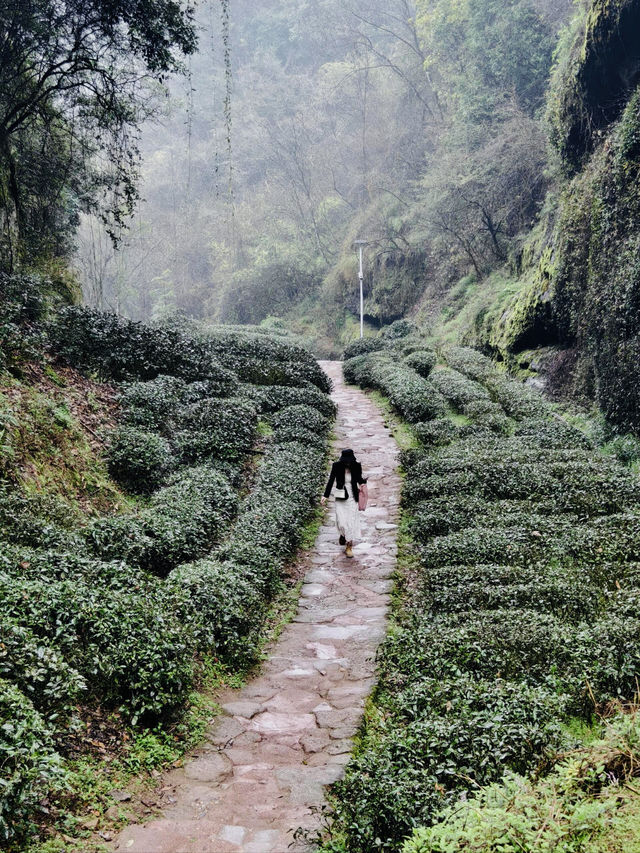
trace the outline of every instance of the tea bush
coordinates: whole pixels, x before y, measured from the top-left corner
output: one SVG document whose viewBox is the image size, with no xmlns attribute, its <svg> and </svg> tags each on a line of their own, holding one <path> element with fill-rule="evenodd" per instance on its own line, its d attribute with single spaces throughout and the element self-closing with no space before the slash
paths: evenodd
<svg viewBox="0 0 640 853">
<path fill-rule="evenodd" d="M 67 710 L 86 683 L 88 693 L 109 707 L 121 707 L 134 721 L 140 717 L 153 720 L 169 716 L 186 701 L 192 678 L 192 640 L 189 633 L 163 601 L 158 588 L 147 587 L 142 595 L 136 590 L 110 590 L 107 597 L 102 589 L 76 579 L 72 581 L 10 580 L 0 577 L 2 598 L 6 615 L 22 627 L 3 632 L 3 641 L 11 651 L 10 659 L 25 675 L 11 671 L 11 679 L 31 698 L 38 710 L 47 713 L 50 708 Z M 6 678 L 9 674 L 0 663 L 0 674 Z"/>
<path fill-rule="evenodd" d="M 548 777 L 531 781 L 521 776 L 509 774 L 503 782 L 491 785 L 474 793 L 466 802 L 459 802 L 442 812 L 436 825 L 418 829 L 402 848 L 402 853 L 456 853 L 471 850 L 480 850 L 492 853 L 546 853 L 551 850 L 575 853 L 588 850 L 622 849 L 633 835 L 637 800 L 632 781 L 640 756 L 637 713 L 607 722 L 604 737 L 559 759 Z"/>
<path fill-rule="evenodd" d="M 409 320 L 403 318 L 394 321 L 388 325 L 384 326 L 380 334 L 381 338 L 388 341 L 399 341 L 418 331 L 418 327 Z"/>
<path fill-rule="evenodd" d="M 326 393 L 331 385 L 309 352 L 266 336 L 236 333 L 208 337 L 182 325 L 147 326 L 86 309 L 64 309 L 49 330 L 52 354 L 108 380 L 121 381 L 117 426 L 108 449 L 110 473 L 139 497 L 119 500 L 127 511 L 99 518 L 84 515 L 83 506 L 22 493 L 12 482 L 0 486 L 0 711 L 0 833 L 10 836 L 45 795 L 61 763 L 52 745 L 64 743 L 78 703 L 119 710 L 132 726 L 173 725 L 186 709 L 204 656 L 212 655 L 230 667 L 246 667 L 257 660 L 260 634 L 271 596 L 282 584 L 282 567 L 298 546 L 303 526 L 320 492 L 325 469 L 325 446 L 335 406 Z M 274 431 L 256 442 L 259 411 L 273 420 Z M 258 465 L 249 461 L 255 449 Z"/>
<path fill-rule="evenodd" d="M 329 393 L 331 389 L 331 382 L 308 350 L 272 336 L 244 331 L 228 331 L 220 329 L 211 333 L 207 338 L 207 345 L 214 356 L 227 368 L 232 371 L 244 382 L 259 385 L 270 385 L 304 387 L 315 386 L 323 392 Z"/>
<path fill-rule="evenodd" d="M 419 543 L 428 543 L 431 537 L 444 535 L 468 528 L 474 528 L 480 524 L 484 527 L 510 527 L 519 526 L 524 529 L 533 529 L 543 523 L 540 516 L 552 516 L 558 512 L 557 502 L 550 500 L 533 501 L 517 500 L 500 500 L 488 501 L 480 494 L 463 494 L 446 497 L 436 497 L 416 504 L 410 523 L 410 528 L 413 538 Z"/>
<path fill-rule="evenodd" d="M 640 628 L 638 620 L 627 621 L 611 616 L 602 617 L 594 622 L 571 624 L 549 614 L 526 610 L 492 610 L 475 612 L 467 611 L 446 615 L 419 618 L 412 627 L 410 639 L 401 632 L 388 641 L 382 652 L 386 675 L 381 683 L 403 689 L 419 675 L 445 679 L 464 672 L 477 678 L 501 678 L 536 685 L 545 685 L 571 695 L 574 709 L 590 715 L 593 706 L 587 695 L 587 679 L 597 700 L 603 702 L 622 696 L 633 696 L 634 682 L 640 663 L 640 650 L 632 638 Z"/>
<path fill-rule="evenodd" d="M 389 397 L 391 403 L 408 422 L 413 423 L 432 420 L 443 415 L 446 410 L 446 403 L 444 398 L 436 388 L 416 373 L 413 369 L 387 354 L 374 353 L 370 355 L 357 356 L 343 364 L 343 373 L 346 381 L 375 389 Z"/>
<path fill-rule="evenodd" d="M 69 307 L 61 310 L 55 322 L 51 324 L 49 332 L 52 350 L 74 367 L 93 372 L 105 380 L 154 379 L 160 375 L 174 376 L 187 381 L 208 380 L 220 395 L 231 395 L 238 384 L 233 373 L 221 366 L 215 358 L 214 349 L 209 342 L 189 336 L 168 326 L 151 326 L 129 320 L 121 316 L 84 307 Z"/>
<path fill-rule="evenodd" d="M 10 841 L 25 830 L 33 810 L 46 795 L 50 787 L 61 787 L 66 780 L 60 757 L 54 746 L 52 729 L 35 709 L 30 700 L 11 682 L 0 677 L 0 765 L 2 769 L 2 782 L 0 786 L 0 843 Z"/>
<path fill-rule="evenodd" d="M 169 443 L 166 439 L 154 432 L 149 432 L 130 426 L 122 426 L 117 431 L 111 441 L 108 453 L 109 470 L 113 477 L 130 491 L 136 493 L 149 493 L 158 488 L 177 464 Z"/>
<path fill-rule="evenodd" d="M 637 477 L 593 449 L 591 441 L 556 415 L 536 393 L 499 373 L 488 358 L 471 350 L 456 347 L 445 354 L 451 370 L 434 370 L 429 379 L 462 415 L 443 417 L 414 426 L 421 445 L 402 452 L 401 462 L 406 474 L 402 495 L 410 541 L 404 545 L 405 582 L 394 628 L 379 652 L 380 680 L 345 779 L 336 786 L 335 812 L 325 850 L 398 850 L 415 825 L 431 826 L 444 812 L 459 834 L 424 830 L 417 837 L 458 843 L 433 849 L 467 850 L 468 826 L 452 818 L 470 792 L 501 778 L 505 771 L 545 773 L 554 750 L 573 746 L 565 731 L 577 730 L 575 716 L 590 724 L 595 709 L 634 699 L 640 667 L 640 619 L 640 496 Z M 392 383 L 380 383 L 394 354 L 386 352 L 354 358 L 344 364 L 344 374 L 365 387 L 377 387 L 391 398 Z M 502 835 L 491 849 L 511 849 Z"/>
<path fill-rule="evenodd" d="M 449 444 L 458 439 L 462 433 L 460 427 L 448 419 L 438 419 L 430 422 L 418 422 L 415 426 L 415 431 L 416 435 L 422 444 L 426 446 L 444 446 Z"/>
<path fill-rule="evenodd" d="M 480 401 L 489 401 L 489 394 L 485 388 L 478 383 L 467 378 L 457 371 L 444 367 L 432 372 L 430 378 L 431 384 L 446 398 L 453 408 L 460 412 L 469 404 Z"/>
<path fill-rule="evenodd" d="M 327 394 L 314 387 L 304 388 L 298 388 L 278 386 L 266 386 L 259 389 L 259 398 L 261 402 L 261 411 L 268 414 L 292 405 L 303 405 L 316 409 L 327 419 L 332 420 L 336 413 L 336 405 Z"/>
<path fill-rule="evenodd" d="M 500 779 L 507 767 L 525 772 L 536 766 L 550 745 L 559 747 L 565 740 L 557 720 L 562 704 L 559 698 L 542 688 L 530 688 L 501 681 L 477 681 L 466 676 L 453 677 L 444 680 L 428 679 L 399 698 L 403 716 L 385 723 L 373 743 L 365 743 L 348 767 L 345 779 L 333 787 L 338 799 L 337 812 L 341 825 L 349 828 L 349 849 L 363 853 L 376 849 L 393 849 L 418 823 L 430 823 L 440 811 L 457 800 L 462 789 Z"/>
<path fill-rule="evenodd" d="M 87 540 L 96 555 L 105 560 L 120 559 L 162 576 L 182 562 L 192 560 L 205 553 L 222 534 L 231 521 L 237 509 L 237 498 L 226 477 L 207 464 L 184 470 L 177 475 L 172 483 L 154 493 L 147 506 L 134 513 L 102 519 L 92 524 L 86 531 Z"/>
<path fill-rule="evenodd" d="M 342 358 L 345 361 L 357 356 L 366 354 L 384 349 L 385 345 L 384 339 L 379 337 L 368 337 L 355 340 L 348 344 L 343 351 Z"/>
<path fill-rule="evenodd" d="M 74 547 L 78 541 L 78 536 L 70 527 L 74 520 L 69 514 L 68 505 L 63 502 L 50 499 L 38 494 L 28 495 L 11 490 L 8 484 L 0 484 L 0 539 L 13 543 L 46 547 Z"/>
<path fill-rule="evenodd" d="M 536 445 L 543 449 L 575 448 L 579 449 L 592 448 L 593 444 L 586 435 L 568 424 L 558 417 L 552 420 L 548 418 L 535 418 L 524 420 L 517 424 L 514 430 L 514 436 L 525 438 L 530 446 Z"/>
<path fill-rule="evenodd" d="M 236 527 L 240 534 L 239 541 L 262 549 L 282 561 L 298 545 L 300 533 L 298 519 L 307 514 L 316 496 L 320 493 L 324 478 L 324 454 L 318 449 L 293 442 L 273 446 L 261 465 L 255 485 L 239 515 Z"/>
<path fill-rule="evenodd" d="M 425 350 L 417 350 L 404 357 L 404 362 L 426 380 L 432 372 L 437 362 L 437 356 L 433 351 Z"/>
<path fill-rule="evenodd" d="M 3 612 L 0 623 L 0 678 L 13 682 L 45 718 L 66 720 L 72 712 L 75 703 L 86 686 L 80 673 L 70 665 L 49 638 L 38 636 L 20 621 L 22 609 L 38 605 L 29 601 L 17 601 L 18 596 L 26 598 L 34 592 L 28 584 L 21 585 L 0 574 L 0 588 L 2 592 Z M 39 596 L 47 593 L 40 583 L 35 590 Z"/>
<path fill-rule="evenodd" d="M 220 400 L 208 397 L 181 409 L 177 414 L 175 439 L 176 451 L 183 460 L 189 463 L 201 461 L 213 456 L 219 459 L 237 461 L 247 454 L 251 448 L 256 435 L 257 419 L 257 409 L 246 400 L 236 399 Z"/>
<path fill-rule="evenodd" d="M 542 563 L 526 566 L 485 564 L 470 566 L 460 565 L 446 566 L 428 571 L 420 579 L 418 606 L 433 614 L 499 609 L 534 610 L 555 615 L 573 621 L 594 618 L 606 608 L 606 601 L 600 588 L 586 579 L 581 571 L 558 567 L 545 567 Z"/>
<path fill-rule="evenodd" d="M 467 403 L 462 406 L 462 412 L 471 419 L 476 426 L 485 427 L 493 432 L 504 435 L 508 434 L 511 430 L 513 421 L 505 415 L 502 406 L 487 399 L 481 400 L 473 400 Z"/>
<path fill-rule="evenodd" d="M 193 387 L 177 377 L 160 375 L 156 379 L 145 382 L 136 382 L 125 385 L 120 396 L 119 401 L 123 411 L 125 423 L 145 430 L 161 432 L 165 429 L 169 419 L 174 416 L 178 407 L 184 400 L 187 394 L 187 389 Z"/>
<path fill-rule="evenodd" d="M 280 409 L 271 419 L 272 424 L 275 431 L 278 442 L 283 443 L 292 441 L 311 446 L 322 448 L 325 444 L 330 425 L 328 420 L 316 410 L 304 405 L 295 405 Z"/>
<path fill-rule="evenodd" d="M 77 580 L 99 585 L 107 591 L 111 589 L 127 589 L 146 590 L 147 586 L 153 587 L 156 582 L 149 574 L 122 561 L 103 561 L 87 554 L 83 541 L 80 537 L 73 551 L 29 548 L 2 545 L 2 553 L 0 557 L 0 570 L 7 575 L 26 580 L 56 581 L 61 580 L 73 581 Z"/>
<path fill-rule="evenodd" d="M 453 346 L 446 349 L 445 356 L 447 363 L 454 369 L 474 380 L 482 382 L 483 380 L 495 378 L 496 374 L 496 369 L 494 364 L 491 359 L 476 350 L 466 347 Z"/>
<path fill-rule="evenodd" d="M 355 356 L 344 362 L 342 367 L 344 380 L 348 383 L 359 385 L 363 387 L 370 387 L 369 383 L 370 379 L 370 361 L 366 354 L 365 355 Z"/>
<path fill-rule="evenodd" d="M 46 339 L 42 327 L 48 313 L 53 288 L 50 282 L 35 274 L 18 274 L 10 275 L 3 272 L 0 276 L 0 302 L 2 306 L 2 315 L 0 319 L 0 369 L 19 373 L 28 361 L 42 361 Z"/>
<path fill-rule="evenodd" d="M 231 666 L 245 666 L 255 661 L 257 650 L 255 642 L 258 630 L 264 618 L 264 599 L 250 578 L 245 577 L 237 564 L 233 562 L 221 562 L 211 559 L 204 559 L 194 563 L 180 566 L 167 577 L 166 586 L 181 622 L 193 634 L 198 652 L 202 654 L 212 654 Z"/>
</svg>

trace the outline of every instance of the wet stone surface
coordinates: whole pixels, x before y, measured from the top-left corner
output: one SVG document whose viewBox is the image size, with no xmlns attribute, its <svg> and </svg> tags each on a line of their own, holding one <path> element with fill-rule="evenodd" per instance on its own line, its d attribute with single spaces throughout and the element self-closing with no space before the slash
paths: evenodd
<svg viewBox="0 0 640 853">
<path fill-rule="evenodd" d="M 397 448 L 378 409 L 363 392 L 343 385 L 340 362 L 321 363 L 333 381 L 338 411 L 335 448 L 352 447 L 370 478 L 370 506 L 362 516 L 362 541 L 354 547 L 355 559 L 347 559 L 337 541 L 331 506 L 313 549 L 305 558 L 306 573 L 297 615 L 280 636 L 258 676 L 239 691 L 229 691 L 220 698 L 223 714 L 215 721 L 204 742 L 182 767 L 167 774 L 160 785 L 171 794 L 160 818 L 125 828 L 109 849 L 137 853 L 295 853 L 309 849 L 304 841 L 294 841 L 294 832 L 300 827 L 312 831 L 318 827 L 317 809 L 323 803 L 325 787 L 342 777 L 367 696 L 375 683 L 375 651 L 383 637 L 396 554 L 395 539 L 400 482 L 397 473 Z"/>
</svg>

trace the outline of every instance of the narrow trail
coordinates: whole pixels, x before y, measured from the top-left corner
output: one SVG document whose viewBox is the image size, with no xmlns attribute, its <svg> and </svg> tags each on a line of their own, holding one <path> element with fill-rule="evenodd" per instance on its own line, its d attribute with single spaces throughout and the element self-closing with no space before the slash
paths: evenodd
<svg viewBox="0 0 640 853">
<path fill-rule="evenodd" d="M 171 772 L 162 781 L 164 800 L 163 817 L 142 825 L 131 825 L 121 832 L 113 849 L 143 853 L 225 853 L 230 850 L 251 853 L 284 853 L 308 848 L 303 841 L 292 846 L 294 831 L 299 827 L 313 829 L 319 825 L 316 810 L 324 803 L 324 787 L 342 777 L 366 700 L 374 683 L 376 649 L 383 637 L 396 551 L 396 517 L 399 499 L 396 446 L 377 407 L 362 391 L 344 386 L 340 362 L 320 362 L 334 383 L 333 397 L 338 406 L 336 447 L 353 447 L 369 480 L 370 504 L 362 519 L 363 540 L 354 549 L 355 559 L 347 559 L 338 543 L 331 511 L 306 559 L 306 573 L 296 617 L 284 630 L 257 677 L 239 691 L 230 691 L 221 698 L 224 715 L 216 719 L 204 744 L 181 769 Z"/>
</svg>

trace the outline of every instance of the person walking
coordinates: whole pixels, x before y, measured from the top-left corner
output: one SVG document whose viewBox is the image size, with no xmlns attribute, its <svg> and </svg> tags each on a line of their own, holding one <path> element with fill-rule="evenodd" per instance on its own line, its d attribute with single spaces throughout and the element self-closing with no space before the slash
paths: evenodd
<svg viewBox="0 0 640 853">
<path fill-rule="evenodd" d="M 352 449 L 343 449 L 339 459 L 333 463 L 326 487 L 320 502 L 325 505 L 334 488 L 336 526 L 339 534 L 339 544 L 345 546 L 345 553 L 348 558 L 353 558 L 353 542 L 361 536 L 359 511 L 361 502 L 360 489 L 367 481 L 362 475 L 362 468 Z"/>
</svg>

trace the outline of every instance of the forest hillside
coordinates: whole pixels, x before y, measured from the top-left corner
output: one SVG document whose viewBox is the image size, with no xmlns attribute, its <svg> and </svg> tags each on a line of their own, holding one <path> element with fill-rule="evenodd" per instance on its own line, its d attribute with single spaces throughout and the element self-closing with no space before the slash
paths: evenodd
<svg viewBox="0 0 640 853">
<path fill-rule="evenodd" d="M 260 6 L 250 16 L 237 2 L 230 32 L 233 96 L 227 122 L 212 115 L 211 104 L 225 101 L 224 57 L 209 42 L 191 63 L 189 84 L 175 93 L 170 124 L 145 132 L 144 202 L 123 250 L 111 259 L 88 221 L 83 225 L 80 260 L 88 298 L 142 318 L 176 310 L 229 322 L 260 322 L 274 315 L 314 339 L 317 351 L 336 352 L 356 334 L 358 305 L 355 239 L 365 239 L 365 320 L 371 333 L 401 317 L 411 317 L 437 341 L 475 345 L 556 392 L 597 399 L 609 418 L 627 429 L 636 425 L 638 404 L 631 386 L 635 336 L 637 151 L 636 147 L 638 52 L 634 37 L 639 9 L 634 1 L 579 3 L 512 0 L 506 3 L 395 0 L 391 3 L 290 2 Z"/>
<path fill-rule="evenodd" d="M 640 850 L 640 618 L 640 390 L 640 0 L 155 0 L 0 0 L 0 847 L 12 853 L 91 853 L 124 840 L 126 850 L 147 830 L 171 852 L 213 847 L 283 853 L 273 836 L 330 853 L 493 851 L 497 853 L 634 853 Z M 325 496 L 350 505 L 354 544 L 319 504 L 331 450 L 346 441 L 367 459 L 371 504 L 361 508 L 358 482 Z M 219 803 L 219 780 L 258 789 L 255 826 L 201 821 Z M 187 808 L 164 833 L 168 772 L 184 770 Z M 282 665 L 267 697 L 251 681 L 265 657 Z M 360 339 L 356 241 L 364 246 L 364 336 Z M 206 748 L 204 778 L 189 768 L 197 748 Z M 217 706 L 222 689 L 238 700 Z"/>
</svg>

